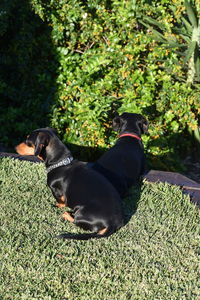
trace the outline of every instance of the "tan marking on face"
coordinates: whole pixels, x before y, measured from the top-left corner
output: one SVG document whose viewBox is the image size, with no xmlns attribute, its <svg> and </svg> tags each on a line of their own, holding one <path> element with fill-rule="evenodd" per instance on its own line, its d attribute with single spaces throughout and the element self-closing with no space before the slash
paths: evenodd
<svg viewBox="0 0 200 300">
<path fill-rule="evenodd" d="M 97 233 L 99 234 L 102 235 L 107 231 L 107 228 L 105 228 L 101 230 Z"/>
<path fill-rule="evenodd" d="M 74 218 L 69 214 L 71 213 L 65 212 L 64 212 L 62 216 L 63 219 L 69 221 L 70 222 L 74 222 Z"/>
<path fill-rule="evenodd" d="M 22 143 L 15 147 L 17 153 L 21 155 L 34 155 L 34 147 L 30 147 L 25 144 L 26 143 Z"/>
<path fill-rule="evenodd" d="M 63 196 L 61 196 L 60 199 L 57 200 L 57 204 L 55 205 L 59 208 L 62 208 L 66 206 L 65 201 L 65 197 Z"/>
</svg>

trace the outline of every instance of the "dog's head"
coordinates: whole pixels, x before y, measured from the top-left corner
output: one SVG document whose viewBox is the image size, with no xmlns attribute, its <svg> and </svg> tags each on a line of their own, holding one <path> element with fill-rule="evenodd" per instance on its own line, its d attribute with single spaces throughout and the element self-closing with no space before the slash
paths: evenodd
<svg viewBox="0 0 200 300">
<path fill-rule="evenodd" d="M 35 130 L 29 135 L 27 137 L 26 141 L 20 144 L 15 148 L 17 152 L 21 155 L 33 155 L 38 157 L 43 160 L 47 159 L 46 158 L 46 148 L 50 143 L 52 139 L 56 136 L 56 133 L 54 129 L 47 127 L 48 128 L 43 128 Z"/>
<path fill-rule="evenodd" d="M 120 115 L 115 117 L 113 120 L 113 130 L 118 131 L 120 134 L 125 133 L 133 133 L 139 135 L 137 136 L 141 136 L 143 134 L 148 132 L 148 122 L 141 114 L 131 113 L 130 113 L 125 112 Z"/>
</svg>

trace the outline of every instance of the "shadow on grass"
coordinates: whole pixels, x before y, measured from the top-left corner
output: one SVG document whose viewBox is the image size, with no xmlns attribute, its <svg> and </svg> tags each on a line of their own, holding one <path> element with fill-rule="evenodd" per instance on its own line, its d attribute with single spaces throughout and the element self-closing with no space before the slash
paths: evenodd
<svg viewBox="0 0 200 300">
<path fill-rule="evenodd" d="M 136 213 L 138 207 L 138 203 L 140 199 L 141 195 L 141 183 L 137 183 L 139 184 L 135 186 L 130 189 L 127 196 L 123 199 L 123 203 L 124 221 L 125 221 L 124 225 L 128 224 L 128 223 L 133 215 Z"/>
</svg>

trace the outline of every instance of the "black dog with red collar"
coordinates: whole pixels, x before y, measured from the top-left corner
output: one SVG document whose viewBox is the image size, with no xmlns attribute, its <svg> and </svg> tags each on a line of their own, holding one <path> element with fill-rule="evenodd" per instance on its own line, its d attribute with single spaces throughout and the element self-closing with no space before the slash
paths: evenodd
<svg viewBox="0 0 200 300">
<path fill-rule="evenodd" d="M 119 133 L 119 137 L 115 145 L 99 158 L 91 167 L 95 170 L 102 174 L 109 180 L 123 198 L 127 193 L 128 189 L 139 181 L 145 170 L 145 159 L 143 146 L 141 138 L 141 134 L 147 133 L 148 129 L 148 122 L 142 115 L 134 113 L 126 113 L 126 112 L 118 116 L 113 119 L 113 130 L 118 131 Z"/>
</svg>

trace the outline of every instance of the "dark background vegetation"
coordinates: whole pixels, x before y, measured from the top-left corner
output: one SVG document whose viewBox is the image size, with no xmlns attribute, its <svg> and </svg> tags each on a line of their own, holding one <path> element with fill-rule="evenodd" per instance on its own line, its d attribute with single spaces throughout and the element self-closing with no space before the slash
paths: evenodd
<svg viewBox="0 0 200 300">
<path fill-rule="evenodd" d="M 1 17 L 0 22 L 0 122 L 1 126 L 0 131 L 0 142 L 10 150 L 20 139 L 24 138 L 26 134 L 37 127 L 50 125 L 50 110 L 53 103 L 54 95 L 56 89 L 55 85 L 57 64 L 55 57 L 55 51 L 54 46 L 51 40 L 51 28 L 44 23 L 39 16 L 36 15 L 29 2 L 24 0 L 20 1 L 13 0 L 11 1 L 1 1 L 0 8 Z"/>
<path fill-rule="evenodd" d="M 1 149 L 14 152 L 14 146 L 35 128 L 49 126 L 56 128 L 63 141 L 71 144 L 71 148 L 80 159 L 93 160 L 103 151 L 115 142 L 116 136 L 111 129 L 111 120 L 116 112 L 121 113 L 125 111 L 140 113 L 146 116 L 150 123 L 149 135 L 143 137 L 145 147 L 150 167 L 166 170 L 181 170 L 181 160 L 189 154 L 198 157 L 199 137 L 200 88 L 197 65 L 194 78 L 190 81 L 188 73 L 193 56 L 194 44 L 191 32 L 195 26 L 187 12 L 185 4 L 183 0 L 169 1 L 111 1 L 106 0 L 84 1 L 77 0 L 69 1 L 59 0 L 47 1 L 33 0 L 29 1 L 3 0 L 0 5 L 0 137 Z M 200 11 L 198 1 L 190 1 L 197 19 Z M 188 31 L 185 30 L 185 19 L 188 23 Z"/>
</svg>

